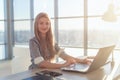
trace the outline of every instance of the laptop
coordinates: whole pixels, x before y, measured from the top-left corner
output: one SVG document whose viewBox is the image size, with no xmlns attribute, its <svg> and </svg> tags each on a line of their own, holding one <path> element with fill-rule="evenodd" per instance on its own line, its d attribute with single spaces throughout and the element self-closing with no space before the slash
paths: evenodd
<svg viewBox="0 0 120 80">
<path fill-rule="evenodd" d="M 93 71 L 101 67 L 106 64 L 106 63 L 108 60 L 108 58 L 113 50 L 115 46 L 116 45 L 113 45 L 109 46 L 100 48 L 96 56 L 90 65 L 86 64 L 82 64 L 78 63 L 70 66 L 61 68 L 61 70 L 66 71 L 71 71 L 85 73 Z"/>
</svg>

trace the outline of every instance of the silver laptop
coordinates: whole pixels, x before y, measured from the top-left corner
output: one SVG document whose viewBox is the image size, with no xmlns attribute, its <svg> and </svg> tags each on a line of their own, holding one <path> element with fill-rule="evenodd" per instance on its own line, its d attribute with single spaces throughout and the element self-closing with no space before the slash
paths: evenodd
<svg viewBox="0 0 120 80">
<path fill-rule="evenodd" d="M 66 67 L 61 68 L 61 70 L 66 71 L 72 71 L 84 73 L 90 72 L 95 70 L 106 64 L 106 63 L 108 59 L 108 58 L 113 50 L 115 46 L 116 45 L 111 45 L 113 46 L 109 46 L 101 48 L 100 48 L 96 56 L 93 61 L 90 65 L 86 64 L 76 64 Z"/>
</svg>

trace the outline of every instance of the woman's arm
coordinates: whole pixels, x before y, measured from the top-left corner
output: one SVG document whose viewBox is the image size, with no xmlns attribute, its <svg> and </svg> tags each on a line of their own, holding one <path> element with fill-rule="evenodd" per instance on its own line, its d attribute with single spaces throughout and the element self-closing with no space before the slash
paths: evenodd
<svg viewBox="0 0 120 80">
<path fill-rule="evenodd" d="M 71 63 L 69 62 L 61 63 L 63 64 L 57 63 L 52 63 L 48 61 L 44 61 L 46 60 L 42 61 L 41 64 L 40 62 L 38 66 L 41 68 L 46 68 L 53 69 L 57 69 L 67 66 L 71 65 Z"/>
<path fill-rule="evenodd" d="M 55 48 L 57 52 L 57 56 L 62 58 L 64 60 L 71 63 L 72 64 L 76 63 L 75 59 L 73 59 L 75 58 L 65 53 L 64 49 L 61 49 L 58 45 L 57 43 L 55 46 Z"/>
<path fill-rule="evenodd" d="M 67 61 L 71 62 L 71 64 L 77 63 L 76 62 L 75 58 L 65 53 L 61 53 L 59 56 L 63 59 Z"/>
<path fill-rule="evenodd" d="M 67 61 L 71 62 L 71 64 L 78 63 L 90 64 L 91 62 L 92 61 L 88 59 L 93 59 L 94 57 L 95 56 L 89 57 L 89 56 L 83 59 L 78 58 L 74 57 L 71 56 L 65 53 L 61 53 L 60 56 L 61 58 Z"/>
</svg>

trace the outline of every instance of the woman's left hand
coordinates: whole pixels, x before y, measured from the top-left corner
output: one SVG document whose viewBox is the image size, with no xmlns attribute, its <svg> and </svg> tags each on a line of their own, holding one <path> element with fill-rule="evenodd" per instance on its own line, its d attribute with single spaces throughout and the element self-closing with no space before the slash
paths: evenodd
<svg viewBox="0 0 120 80">
<path fill-rule="evenodd" d="M 91 64 L 92 61 L 86 57 L 87 58 L 82 59 L 76 58 L 75 59 L 77 63 L 90 64 Z"/>
</svg>

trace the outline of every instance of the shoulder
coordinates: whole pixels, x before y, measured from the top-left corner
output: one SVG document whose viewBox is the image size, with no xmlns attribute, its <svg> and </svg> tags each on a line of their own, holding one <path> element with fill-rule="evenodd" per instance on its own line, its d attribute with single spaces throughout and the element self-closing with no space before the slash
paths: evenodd
<svg viewBox="0 0 120 80">
<path fill-rule="evenodd" d="M 34 37 L 30 39 L 29 42 L 30 43 L 34 43 L 38 44 L 39 43 L 36 37 Z"/>
<path fill-rule="evenodd" d="M 32 41 L 37 40 L 36 37 L 33 37 L 29 40 Z"/>
<path fill-rule="evenodd" d="M 35 37 L 32 38 L 28 41 L 33 42 L 35 42 L 33 41 L 38 42 L 37 38 Z"/>
</svg>

